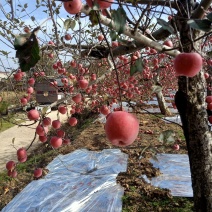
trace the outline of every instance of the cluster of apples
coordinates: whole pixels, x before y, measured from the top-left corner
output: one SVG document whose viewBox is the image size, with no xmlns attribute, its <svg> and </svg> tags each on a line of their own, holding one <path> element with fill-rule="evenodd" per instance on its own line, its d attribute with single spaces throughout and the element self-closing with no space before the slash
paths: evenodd
<svg viewBox="0 0 212 212">
<path fill-rule="evenodd" d="M 52 147 L 56 149 L 60 147 L 62 144 L 66 145 L 70 143 L 70 139 L 65 137 L 65 132 L 61 129 L 60 129 L 62 125 L 60 121 L 61 120 L 54 120 L 52 121 L 50 117 L 44 117 L 42 121 L 36 128 L 36 133 L 38 134 L 39 138 L 40 141 L 44 143 L 45 142 L 49 139 L 48 138 L 47 134 L 50 126 L 54 129 L 56 130 L 56 136 L 52 136 L 50 139 L 50 143 Z M 40 112 L 35 109 L 33 109 L 28 112 L 28 116 L 29 120 L 38 120 L 40 117 Z M 58 107 L 58 112 L 62 114 L 66 114 L 67 112 L 67 107 L 64 105 L 62 105 Z M 68 122 L 70 125 L 71 126 L 75 126 L 77 123 L 77 119 L 74 117 L 70 117 L 68 121 Z"/>
<path fill-rule="evenodd" d="M 27 104 L 31 98 L 32 93 L 33 95 L 34 90 L 33 85 L 35 84 L 35 80 L 32 76 L 31 78 L 29 78 L 27 82 L 28 84 L 28 89 L 27 87 L 26 93 L 20 100 L 20 102 L 23 106 L 27 105 Z M 23 78 L 25 74 L 25 73 L 20 70 L 22 69 L 18 69 L 16 73 L 13 76 L 15 81 L 21 81 Z"/>
<path fill-rule="evenodd" d="M 64 7 L 65 10 L 70 14 L 76 14 L 80 12 L 82 8 L 82 1 L 80 0 L 71 0 L 73 1 L 68 1 L 63 3 Z M 110 7 L 114 0 L 107 0 L 109 1 L 101 0 L 86 0 L 86 2 L 89 7 L 98 6 L 100 10 L 103 10 Z"/>
</svg>

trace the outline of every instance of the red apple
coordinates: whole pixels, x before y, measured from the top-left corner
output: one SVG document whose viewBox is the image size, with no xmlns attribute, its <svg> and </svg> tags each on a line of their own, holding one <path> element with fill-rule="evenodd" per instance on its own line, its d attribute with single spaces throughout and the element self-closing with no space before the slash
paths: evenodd
<svg viewBox="0 0 212 212">
<path fill-rule="evenodd" d="M 42 175 L 42 168 L 36 168 L 34 171 L 34 177 L 37 178 L 41 177 Z"/>
<path fill-rule="evenodd" d="M 43 136 L 39 136 L 39 140 L 43 143 L 45 143 L 47 140 L 47 136 L 45 135 Z"/>
<path fill-rule="evenodd" d="M 208 119 L 209 123 L 212 124 L 212 116 L 209 116 Z"/>
<path fill-rule="evenodd" d="M 57 132 L 57 136 L 63 138 L 65 135 L 65 131 L 61 130 L 58 130 Z"/>
<path fill-rule="evenodd" d="M 208 79 L 210 75 L 206 72 L 207 73 L 204 73 L 205 80 L 206 79 Z"/>
<path fill-rule="evenodd" d="M 22 97 L 20 101 L 22 105 L 26 105 L 28 101 L 27 99 L 23 97 L 23 99 Z"/>
<path fill-rule="evenodd" d="M 75 126 L 77 124 L 78 120 L 74 117 L 70 117 L 68 121 L 69 125 L 71 126 Z"/>
<path fill-rule="evenodd" d="M 69 138 L 65 138 L 64 140 L 63 138 L 63 144 L 66 145 L 70 144 L 70 139 Z"/>
<path fill-rule="evenodd" d="M 14 170 L 14 169 L 16 165 L 17 164 L 13 161 L 8 161 L 6 164 L 6 169 L 9 170 Z"/>
<path fill-rule="evenodd" d="M 66 11 L 70 14 L 75 14 L 79 13 L 82 7 L 82 1 L 80 0 L 71 0 L 73 1 L 64 2 L 63 4 Z"/>
<path fill-rule="evenodd" d="M 17 157 L 20 158 L 26 158 L 27 156 L 27 150 L 26 152 L 25 148 L 19 148 L 17 151 Z"/>
<path fill-rule="evenodd" d="M 43 120 L 43 124 L 44 126 L 48 126 L 51 125 L 51 118 L 49 117 L 45 117 Z"/>
<path fill-rule="evenodd" d="M 104 35 L 100 34 L 102 35 L 98 35 L 98 40 L 100 41 L 104 40 Z"/>
<path fill-rule="evenodd" d="M 207 104 L 208 103 L 212 103 L 212 96 L 207 96 L 206 99 Z"/>
<path fill-rule="evenodd" d="M 35 109 L 33 109 L 29 111 L 27 115 L 30 121 L 31 120 L 38 120 L 40 116 L 39 112 Z"/>
<path fill-rule="evenodd" d="M 98 5 L 101 10 L 104 9 L 109 8 L 113 2 L 115 0 L 107 0 L 109 1 L 101 0 L 95 0 L 97 1 L 91 0 L 86 0 L 86 4 L 87 3 L 89 7 L 93 7 L 95 3 L 98 4 Z"/>
<path fill-rule="evenodd" d="M 67 108 L 64 106 L 60 106 L 59 105 L 58 110 L 61 114 L 65 114 L 67 112 Z"/>
<path fill-rule="evenodd" d="M 177 144 L 174 144 L 173 147 L 174 150 L 178 151 L 180 148 L 181 147 Z"/>
<path fill-rule="evenodd" d="M 23 76 L 21 72 L 18 72 L 13 75 L 15 80 L 17 81 L 21 81 L 21 80 Z"/>
<path fill-rule="evenodd" d="M 18 156 L 18 161 L 22 163 L 26 162 L 27 158 L 27 156 L 23 158 L 19 158 Z"/>
<path fill-rule="evenodd" d="M 33 87 L 28 87 L 27 89 L 27 93 L 30 94 L 32 94 L 34 91 Z"/>
<path fill-rule="evenodd" d="M 67 34 L 64 36 L 65 40 L 71 40 L 71 38 L 72 38 L 70 34 Z"/>
<path fill-rule="evenodd" d="M 174 67 L 176 74 L 176 76 L 182 76 L 193 77 L 198 74 L 202 67 L 202 57 L 197 53 L 179 53 L 174 60 Z"/>
<path fill-rule="evenodd" d="M 167 40 L 162 44 L 172 48 L 173 46 L 173 44 L 171 40 Z"/>
<path fill-rule="evenodd" d="M 76 61 L 72 60 L 70 63 L 71 66 L 75 68 L 77 65 Z"/>
<path fill-rule="evenodd" d="M 17 171 L 15 170 L 8 170 L 8 173 L 7 173 L 9 177 L 15 178 L 16 176 L 17 178 Z"/>
<path fill-rule="evenodd" d="M 123 147 L 123 146 L 127 146 L 133 143 L 137 137 L 139 132 L 139 122 L 137 118 L 133 115 L 127 112 L 123 111 L 118 111 L 116 112 L 110 113 L 107 117 L 106 121 L 105 128 L 106 135 L 108 139 L 113 145 Z"/>
<path fill-rule="evenodd" d="M 78 81 L 80 89 L 81 88 L 82 89 L 86 89 L 87 88 L 89 83 L 88 82 L 86 79 L 83 79 Z"/>
<path fill-rule="evenodd" d="M 36 128 L 36 133 L 40 136 L 45 136 L 48 132 L 48 127 L 40 125 L 39 124 Z"/>
<path fill-rule="evenodd" d="M 105 105 L 104 105 L 100 107 L 100 111 L 102 114 L 107 116 L 110 112 L 109 108 Z"/>
<path fill-rule="evenodd" d="M 82 97 L 80 93 L 72 97 L 72 100 L 76 103 L 80 103 L 82 101 Z"/>
<path fill-rule="evenodd" d="M 50 142 L 53 148 L 56 148 L 54 149 L 59 148 L 62 144 L 62 138 L 56 137 L 57 136 L 53 136 L 50 140 Z"/>
<path fill-rule="evenodd" d="M 28 78 L 28 83 L 30 86 L 34 85 L 35 81 L 35 79 L 34 78 L 30 78 L 29 80 Z"/>
<path fill-rule="evenodd" d="M 55 129 L 59 129 L 61 126 L 61 122 L 59 120 L 56 120 L 52 121 L 52 127 Z"/>
<path fill-rule="evenodd" d="M 30 33 L 30 31 L 29 27 L 25 26 L 24 29 L 25 34 L 26 33 Z"/>
</svg>

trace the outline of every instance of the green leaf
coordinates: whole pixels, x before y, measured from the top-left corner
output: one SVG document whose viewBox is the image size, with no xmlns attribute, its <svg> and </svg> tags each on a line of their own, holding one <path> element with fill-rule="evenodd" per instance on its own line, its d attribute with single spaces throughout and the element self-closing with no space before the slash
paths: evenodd
<svg viewBox="0 0 212 212">
<path fill-rule="evenodd" d="M 174 143 L 175 141 L 175 132 L 172 130 L 165 130 L 167 131 L 163 131 L 160 135 L 159 138 L 159 142 L 162 142 L 163 144 L 170 143 Z"/>
<path fill-rule="evenodd" d="M 43 107 L 42 111 L 42 115 L 45 115 L 49 109 L 49 108 L 50 107 L 47 106 Z"/>
<path fill-rule="evenodd" d="M 28 6 L 28 4 L 26 2 L 24 5 L 24 8 L 27 8 Z"/>
<path fill-rule="evenodd" d="M 36 3 L 39 4 L 40 4 L 40 0 L 36 0 Z"/>
<path fill-rule="evenodd" d="M 72 19 L 66 19 L 64 23 L 64 27 L 66 30 L 66 31 L 70 28 L 73 30 L 74 29 L 76 25 L 76 21 Z"/>
<path fill-rule="evenodd" d="M 92 26 L 98 25 L 98 19 L 95 11 L 93 9 L 91 12 L 90 10 L 89 17 L 90 22 L 91 20 Z"/>
<path fill-rule="evenodd" d="M 174 29 L 169 22 L 164 21 L 163 19 L 157 18 L 157 23 L 162 26 L 162 28 L 168 31 L 172 34 L 176 33 L 175 32 Z"/>
<path fill-rule="evenodd" d="M 31 16 L 31 20 L 34 21 L 35 21 L 35 17 L 33 16 Z"/>
<path fill-rule="evenodd" d="M 130 70 L 130 74 L 131 76 L 138 72 L 142 72 L 143 70 L 143 63 L 142 58 L 140 58 L 136 60 L 134 64 L 131 65 Z"/>
<path fill-rule="evenodd" d="M 207 32 L 211 31 L 212 27 L 211 29 L 211 24 L 212 22 L 206 19 L 200 20 L 196 19 L 196 20 L 194 19 L 192 20 L 187 21 L 187 22 L 190 26 L 191 28 L 199 30 L 206 32 Z"/>
<path fill-rule="evenodd" d="M 152 88 L 152 93 L 158 93 L 162 91 L 162 86 L 158 85 L 153 85 Z"/>
<path fill-rule="evenodd" d="M 39 60 L 40 60 L 39 51 L 39 47 L 37 39 L 34 33 L 33 32 L 27 40 L 26 38 L 26 41 L 22 43 L 18 43 L 20 44 L 18 46 L 16 41 L 14 44 L 16 50 L 16 56 L 19 60 L 19 64 L 22 71 L 25 72 L 29 71 L 30 69 L 30 68 L 34 67 Z"/>
<path fill-rule="evenodd" d="M 8 56 L 10 52 L 7 52 L 3 50 L 0 50 L 0 53 L 6 56 Z"/>
<path fill-rule="evenodd" d="M 110 32 L 110 36 L 112 41 L 115 41 L 117 37 L 116 31 L 112 30 Z"/>
<path fill-rule="evenodd" d="M 112 13 L 112 19 L 114 23 L 115 27 L 116 32 L 117 30 L 118 35 L 119 35 L 124 32 L 126 24 L 126 20 L 127 18 L 126 13 L 123 8 L 118 8 L 117 10 L 113 10 Z"/>
<path fill-rule="evenodd" d="M 212 23 L 212 12 L 210 13 L 206 16 Z"/>
</svg>

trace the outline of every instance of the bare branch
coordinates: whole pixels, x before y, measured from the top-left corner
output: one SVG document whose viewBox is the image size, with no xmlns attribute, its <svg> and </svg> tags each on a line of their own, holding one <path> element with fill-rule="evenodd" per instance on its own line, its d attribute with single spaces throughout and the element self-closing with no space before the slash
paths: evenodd
<svg viewBox="0 0 212 212">
<path fill-rule="evenodd" d="M 172 49 L 168 47 L 150 39 L 142 34 L 140 31 L 137 31 L 134 35 L 134 30 L 128 26 L 125 26 L 125 29 L 123 33 L 124 34 L 134 39 L 138 42 L 146 46 L 148 46 L 157 50 L 157 51 L 166 53 L 166 54 L 174 57 L 180 53 L 179 51 L 175 50 L 169 50 Z M 100 14 L 100 22 L 105 25 L 116 30 L 116 28 L 115 23 L 111 20 Z M 87 5 L 84 5 L 81 11 L 86 14 L 88 15 L 91 10 Z"/>
<path fill-rule="evenodd" d="M 192 15 L 191 18 L 196 19 L 200 19 L 204 17 L 205 13 L 206 10 L 211 6 L 212 2 L 212 0 L 202 0 L 197 8 Z"/>
<path fill-rule="evenodd" d="M 137 4 L 149 4 L 153 6 L 165 6 L 170 7 L 170 4 L 172 8 L 177 10 L 177 5 L 175 1 L 159 0 L 139 0 L 134 2 Z M 131 3 L 132 5 L 132 0 L 127 0 L 123 2 L 127 3 Z"/>
</svg>

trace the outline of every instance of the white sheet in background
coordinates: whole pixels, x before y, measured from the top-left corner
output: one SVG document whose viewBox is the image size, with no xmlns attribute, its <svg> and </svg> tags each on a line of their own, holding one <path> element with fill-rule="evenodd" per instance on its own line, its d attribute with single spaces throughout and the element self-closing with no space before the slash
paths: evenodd
<svg viewBox="0 0 212 212">
<path fill-rule="evenodd" d="M 119 172 L 125 172 L 127 168 L 128 155 L 122 152 L 118 149 L 106 149 L 101 152 L 89 151 L 85 149 L 82 149 L 66 155 L 61 155 L 55 158 L 47 167 L 49 172 L 44 179 L 33 181 L 24 188 L 1 212 L 122 212 L 122 201 L 121 199 L 124 193 L 124 189 L 120 185 L 116 183 L 116 178 Z"/>
</svg>

